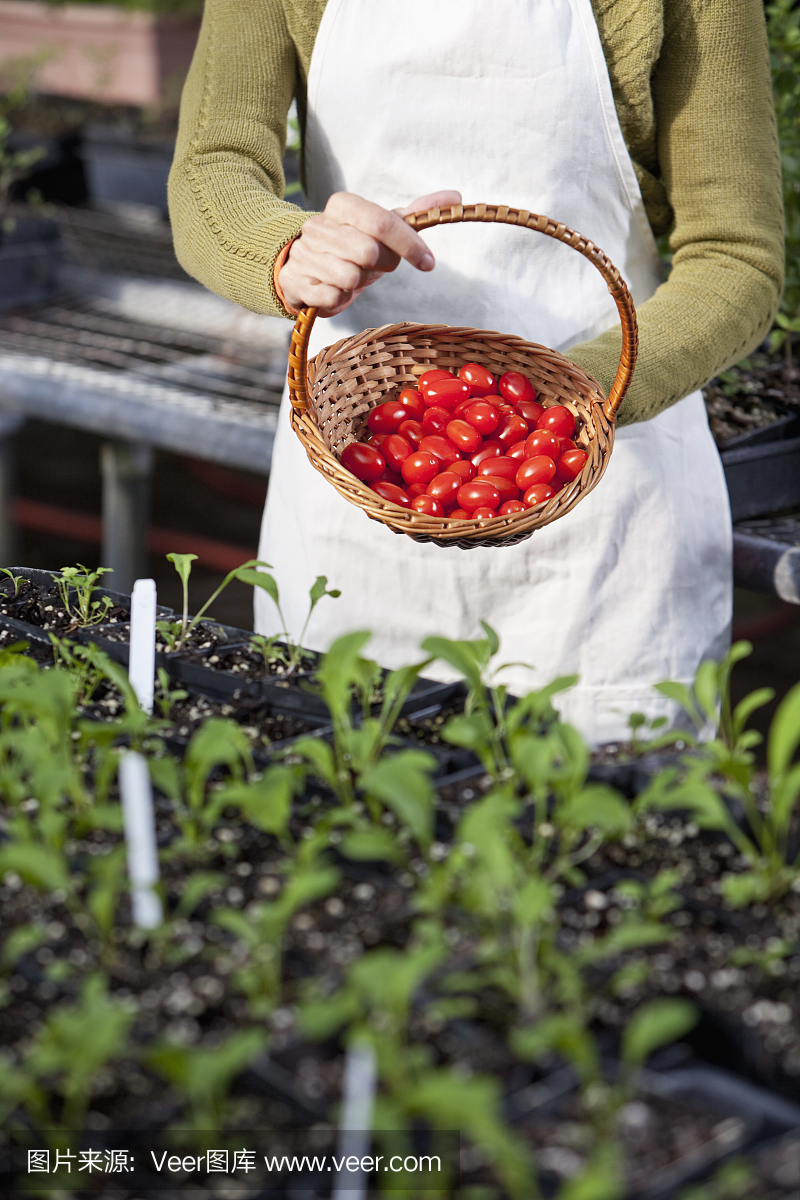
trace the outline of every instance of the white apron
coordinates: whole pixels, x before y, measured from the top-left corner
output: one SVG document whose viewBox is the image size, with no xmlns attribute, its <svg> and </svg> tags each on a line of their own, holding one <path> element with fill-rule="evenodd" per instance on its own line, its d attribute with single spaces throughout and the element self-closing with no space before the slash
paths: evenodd
<svg viewBox="0 0 800 1200">
<path fill-rule="evenodd" d="M 581 682 L 558 702 L 562 713 L 594 744 L 624 738 L 630 711 L 676 719 L 674 707 L 651 689 L 662 678 L 690 681 L 700 660 L 725 653 L 732 604 L 730 512 L 722 469 L 698 392 L 651 420 L 620 429 L 605 479 L 573 512 L 514 548 L 464 550 L 420 544 L 393 533 L 343 500 L 309 463 L 288 422 L 288 397 L 284 397 L 259 552 L 274 568 L 291 634 L 298 637 L 308 608 L 308 588 L 319 573 L 342 591 L 341 599 L 320 602 L 305 639 L 310 648 L 325 649 L 337 635 L 362 627 L 374 631 L 369 653 L 388 668 L 416 659 L 420 641 L 432 632 L 459 639 L 480 636 L 482 617 L 501 635 L 500 662 L 515 661 L 502 677 L 516 694 L 574 672 Z M 309 72 L 306 160 L 310 204 L 321 210 L 332 192 L 346 189 L 392 209 L 440 188 L 459 188 L 466 202 L 489 201 L 545 213 L 577 229 L 598 244 L 621 271 L 638 306 L 651 296 L 660 282 L 658 255 L 618 119 L 590 0 L 505 0 L 497 9 L 472 0 L 328 0 Z M 525 229 L 468 224 L 425 232 L 438 265 L 426 275 L 403 263 L 336 318 L 316 322 L 311 352 L 362 329 L 400 320 L 468 325 L 510 333 L 564 350 L 616 324 L 617 310 L 596 268 L 575 251 Z M 272 601 L 256 592 L 256 628 L 266 634 L 281 630 Z M 439 663 L 426 673 L 446 680 L 454 676 Z"/>
</svg>

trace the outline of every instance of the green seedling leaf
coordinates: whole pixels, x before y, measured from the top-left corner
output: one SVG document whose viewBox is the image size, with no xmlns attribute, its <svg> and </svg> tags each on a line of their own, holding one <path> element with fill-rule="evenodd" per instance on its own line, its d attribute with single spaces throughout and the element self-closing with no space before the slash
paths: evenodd
<svg viewBox="0 0 800 1200">
<path fill-rule="evenodd" d="M 336 639 L 323 657 L 317 670 L 317 679 L 326 703 L 336 721 L 347 721 L 350 709 L 350 690 L 358 676 L 360 655 L 363 648 L 371 638 L 370 631 L 356 631 Z"/>
<path fill-rule="evenodd" d="M 302 1035 L 313 1041 L 320 1041 L 329 1038 L 345 1025 L 349 1025 L 359 1017 L 361 1008 L 357 995 L 350 989 L 345 988 L 322 1000 L 308 1000 L 301 1005 L 298 1014 L 298 1026 Z"/>
<path fill-rule="evenodd" d="M 494 656 L 499 651 L 500 643 L 499 638 L 495 630 L 485 621 L 481 619 L 480 623 L 486 635 L 490 656 Z"/>
<path fill-rule="evenodd" d="M 0 958 L 0 964 L 5 971 L 13 968 L 19 959 L 40 946 L 49 939 L 44 926 L 36 924 L 28 924 L 13 930 L 4 941 Z"/>
<path fill-rule="evenodd" d="M 718 671 L 717 664 L 709 659 L 700 664 L 696 673 L 694 684 L 694 689 L 696 700 L 702 712 L 715 726 L 717 722 L 720 699 L 718 684 Z"/>
<path fill-rule="evenodd" d="M 193 808 L 198 809 L 202 806 L 204 789 L 209 776 L 214 769 L 225 765 L 236 775 L 241 776 L 243 768 L 250 770 L 252 766 L 252 756 L 250 746 L 246 736 L 238 724 L 232 720 L 213 717 L 205 721 L 193 736 L 186 751 L 185 766 L 189 782 L 189 798 Z"/>
<path fill-rule="evenodd" d="M 335 598 L 339 598 L 342 592 L 338 589 L 327 589 L 327 576 L 318 576 L 311 588 L 309 593 L 312 611 L 321 598 L 326 595 Z"/>
<path fill-rule="evenodd" d="M 149 771 L 153 785 L 167 797 L 174 801 L 179 801 L 181 794 L 181 778 L 179 765 L 176 760 L 165 755 L 161 757 L 151 757 L 147 759 Z"/>
<path fill-rule="evenodd" d="M 188 554 L 168 553 L 166 557 L 168 561 L 172 562 L 184 587 L 188 585 L 188 581 L 192 570 L 192 562 L 197 560 L 198 556 L 194 554 Z"/>
<path fill-rule="evenodd" d="M 484 747 L 491 736 L 492 725 L 488 715 L 482 712 L 474 712 L 470 714 L 461 714 L 450 717 L 442 730 L 442 738 L 454 745 L 473 750 Z"/>
<path fill-rule="evenodd" d="M 689 716 L 695 726 L 699 731 L 705 723 L 703 717 L 699 711 L 692 695 L 690 688 L 681 683 L 673 681 L 665 681 L 655 685 L 655 689 L 667 698 L 672 700 L 679 704 Z"/>
<path fill-rule="evenodd" d="M 557 1013 L 544 1018 L 531 1027 L 514 1030 L 511 1036 L 512 1050 L 526 1061 L 537 1061 L 549 1054 L 557 1053 L 575 1068 L 581 1080 L 585 1082 L 599 1076 L 599 1060 L 594 1040 L 578 1016 L 567 1013 Z"/>
<path fill-rule="evenodd" d="M 734 737 L 738 739 L 751 715 L 760 708 L 767 704 L 774 698 L 775 693 L 773 688 L 762 688 L 754 691 L 744 698 L 736 707 L 733 712 L 732 721 Z"/>
<path fill-rule="evenodd" d="M 767 874 L 756 871 L 747 871 L 740 874 L 727 874 L 721 882 L 722 893 L 726 900 L 734 907 L 742 907 L 769 899 L 771 891 L 770 880 Z"/>
<path fill-rule="evenodd" d="M 314 773 L 322 780 L 335 789 L 337 782 L 336 765 L 332 748 L 320 738 L 304 737 L 292 743 L 290 751 L 292 758 L 301 757 L 308 763 Z"/>
<path fill-rule="evenodd" d="M 294 791 L 294 776 L 290 769 L 280 765 L 273 765 L 266 770 L 261 780 L 251 783 L 239 782 L 231 784 L 216 793 L 214 801 L 222 805 L 234 805 L 239 808 L 247 821 L 264 832 L 281 836 L 286 832 Z"/>
<path fill-rule="evenodd" d="M 479 691 L 482 686 L 482 672 L 488 664 L 490 656 L 490 644 L 489 640 L 459 641 L 433 636 L 425 639 L 421 646 L 422 650 L 434 659 L 441 659 L 449 664 L 466 680 L 473 691 Z"/>
<path fill-rule="evenodd" d="M 219 1121 L 221 1104 L 232 1081 L 267 1047 L 267 1037 L 262 1031 L 252 1029 L 232 1033 L 219 1045 L 211 1049 L 165 1045 L 150 1051 L 146 1057 L 148 1064 L 184 1094 L 191 1106 L 195 1129 L 214 1129 Z"/>
<path fill-rule="evenodd" d="M 657 999 L 645 1003 L 636 1010 L 624 1030 L 621 1047 L 622 1062 L 629 1068 L 639 1068 L 659 1048 L 676 1041 L 689 1032 L 697 1023 L 700 1015 L 696 1006 L 689 1001 L 677 999 Z"/>
<path fill-rule="evenodd" d="M 421 845 L 427 846 L 432 839 L 433 825 L 433 788 L 431 776 L 438 764 L 432 755 L 421 751 L 407 750 L 382 759 L 373 767 L 364 772 L 359 779 L 359 785 L 369 795 L 376 797 L 391 808 L 400 821 L 408 827 Z"/>
<path fill-rule="evenodd" d="M 513 899 L 514 918 L 517 926 L 530 927 L 539 923 L 553 908 L 554 898 L 552 886 L 545 879 L 535 876 L 527 881 Z"/>
<path fill-rule="evenodd" d="M 69 890 L 70 882 L 65 860 L 58 852 L 45 846 L 30 842 L 17 842 L 0 847 L 0 876 L 7 871 L 15 872 L 26 882 L 43 891 Z"/>
<path fill-rule="evenodd" d="M 180 900 L 175 915 L 180 918 L 188 918 L 207 895 L 224 887 L 226 882 L 226 876 L 218 872 L 197 872 L 190 876 L 182 891 Z"/>
<path fill-rule="evenodd" d="M 277 583 L 271 575 L 264 571 L 255 570 L 248 567 L 241 567 L 235 573 L 235 577 L 241 582 L 261 589 L 267 592 L 279 608 L 279 591 Z"/>
<path fill-rule="evenodd" d="M 634 824 L 634 816 L 630 807 L 624 799 L 612 789 L 600 784 L 589 784 L 576 796 L 559 808 L 557 821 L 578 830 L 594 828 L 609 836 L 620 836 L 630 831 Z"/>
<path fill-rule="evenodd" d="M 374 828 L 354 830 L 346 834 L 338 848 L 345 857 L 359 861 L 385 861 L 401 863 L 404 857 L 394 837 L 388 830 Z"/>
<path fill-rule="evenodd" d="M 800 684 L 796 684 L 782 700 L 771 723 L 767 745 L 767 763 L 771 778 L 776 779 L 786 772 L 796 753 L 800 739 Z"/>
</svg>

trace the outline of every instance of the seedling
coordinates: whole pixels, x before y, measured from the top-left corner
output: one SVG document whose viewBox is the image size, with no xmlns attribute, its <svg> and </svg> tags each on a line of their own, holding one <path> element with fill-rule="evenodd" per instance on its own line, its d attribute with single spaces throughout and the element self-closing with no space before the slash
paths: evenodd
<svg viewBox="0 0 800 1200">
<path fill-rule="evenodd" d="M 110 572 L 111 568 L 102 567 L 92 572 L 80 563 L 77 567 L 65 567 L 61 569 L 61 577 L 56 581 L 58 593 L 65 609 L 72 621 L 71 628 L 85 627 L 102 622 L 113 603 L 109 597 L 104 597 L 100 600 L 92 600 L 92 594 L 102 574 Z M 72 595 L 74 591 L 76 608 L 72 607 Z"/>
<path fill-rule="evenodd" d="M 265 656 L 265 664 L 269 669 L 270 660 L 268 656 L 274 652 L 274 644 L 279 636 L 285 639 L 288 652 L 286 656 L 281 652 L 280 657 L 287 665 L 287 675 L 293 673 L 301 663 L 305 636 L 311 617 L 318 602 L 324 596 L 338 598 L 341 594 L 340 589 L 327 589 L 327 576 L 318 576 L 309 591 L 310 604 L 308 612 L 298 640 L 296 644 L 290 637 L 286 620 L 280 607 L 278 586 L 273 577 L 258 571 L 242 568 L 239 577 L 242 581 L 260 587 L 269 594 L 275 603 L 284 633 L 272 638 L 254 637 L 250 642 Z"/>
<path fill-rule="evenodd" d="M 9 568 L 0 568 L 0 573 L 5 574 L 9 577 L 13 584 L 13 594 L 16 598 L 18 594 L 20 585 L 24 582 L 29 582 L 24 577 L 14 574 Z"/>
</svg>

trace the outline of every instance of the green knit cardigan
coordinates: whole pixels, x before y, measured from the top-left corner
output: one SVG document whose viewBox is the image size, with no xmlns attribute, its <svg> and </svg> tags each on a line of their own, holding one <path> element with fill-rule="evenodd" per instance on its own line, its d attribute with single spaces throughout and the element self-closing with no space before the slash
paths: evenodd
<svg viewBox="0 0 800 1200">
<path fill-rule="evenodd" d="M 634 378 L 620 414 L 620 424 L 651 418 L 748 353 L 766 336 L 783 288 L 783 218 L 780 165 L 762 0 L 592 0 L 619 118 L 654 233 L 671 232 L 672 267 L 668 279 L 639 310 L 640 354 Z M 300 232 L 309 214 L 284 200 L 283 156 L 288 108 L 294 95 L 303 127 L 309 62 L 326 0 L 206 0 L 202 28 L 182 99 L 178 139 L 169 184 L 169 200 L 177 257 L 188 272 L 216 292 L 255 312 L 287 316 L 273 286 L 273 268 L 279 251 Z M 570 350 L 568 356 L 595 377 L 607 394 L 615 373 L 620 343 L 619 326 Z"/>
</svg>

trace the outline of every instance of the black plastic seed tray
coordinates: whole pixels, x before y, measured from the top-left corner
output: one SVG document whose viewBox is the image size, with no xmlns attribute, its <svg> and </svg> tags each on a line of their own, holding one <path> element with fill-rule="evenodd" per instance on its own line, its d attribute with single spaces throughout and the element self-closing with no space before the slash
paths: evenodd
<svg viewBox="0 0 800 1200">
<path fill-rule="evenodd" d="M 723 447 L 720 452 L 730 499 L 732 519 L 736 521 L 762 516 L 792 508 L 800 504 L 800 419 L 794 417 L 783 425 L 783 438 L 767 441 L 750 441 L 743 445 L 744 439 L 735 439 L 736 444 Z M 754 433 L 747 438 L 756 438 Z"/>
</svg>

